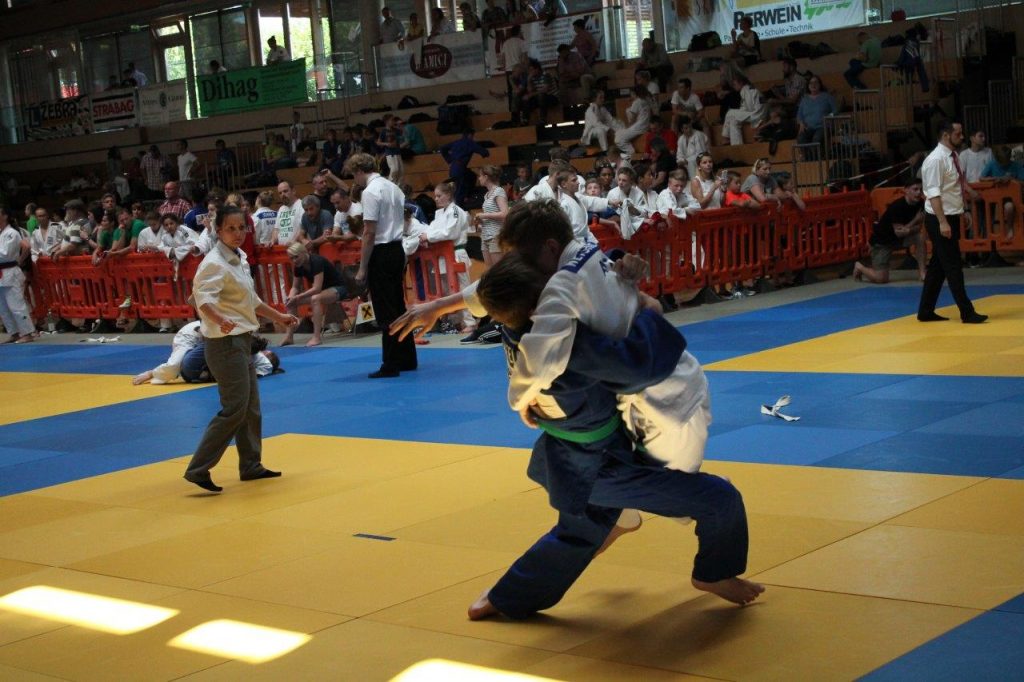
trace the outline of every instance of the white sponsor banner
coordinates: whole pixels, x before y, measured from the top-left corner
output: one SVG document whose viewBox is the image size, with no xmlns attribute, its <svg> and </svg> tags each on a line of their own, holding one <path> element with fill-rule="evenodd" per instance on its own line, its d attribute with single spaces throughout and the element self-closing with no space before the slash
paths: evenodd
<svg viewBox="0 0 1024 682">
<path fill-rule="evenodd" d="M 543 64 L 549 65 L 557 62 L 557 48 L 559 44 L 571 44 L 576 34 L 571 24 L 578 20 L 583 20 L 587 31 L 591 33 L 597 42 L 599 49 L 598 54 L 600 58 L 604 58 L 605 47 L 603 43 L 602 23 L 601 14 L 579 14 L 557 18 L 548 25 L 541 21 L 519 25 L 530 58 L 539 60 Z M 489 34 L 486 57 L 488 68 L 491 74 L 501 73 L 505 70 L 500 58 L 502 46 L 512 30 L 510 26 L 496 29 Z"/>
<path fill-rule="evenodd" d="M 92 118 L 94 130 L 99 131 L 137 126 L 135 88 L 126 88 L 106 91 L 92 96 L 91 101 Z"/>
<path fill-rule="evenodd" d="M 718 33 L 725 44 L 731 42 L 731 32 L 734 27 L 739 32 L 739 21 L 744 16 L 750 16 L 753 22 L 753 28 L 761 40 L 859 25 L 865 22 L 865 0 L 794 0 L 786 3 L 775 0 L 713 0 L 709 2 L 698 2 L 688 6 L 691 13 L 689 17 L 679 17 L 679 30 L 682 37 L 710 31 Z"/>
<path fill-rule="evenodd" d="M 186 92 L 184 79 L 153 85 L 138 89 L 138 112 L 139 126 L 162 126 L 186 119 Z"/>
<path fill-rule="evenodd" d="M 379 78 L 383 89 L 390 90 L 429 86 L 440 83 L 452 83 L 485 78 L 485 68 L 482 56 L 482 36 L 480 31 L 466 31 L 399 43 L 382 44 L 379 49 Z"/>
</svg>

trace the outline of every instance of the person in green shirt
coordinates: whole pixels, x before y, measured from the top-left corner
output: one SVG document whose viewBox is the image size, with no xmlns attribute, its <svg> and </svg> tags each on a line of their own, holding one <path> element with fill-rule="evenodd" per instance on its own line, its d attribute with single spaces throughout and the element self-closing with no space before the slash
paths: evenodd
<svg viewBox="0 0 1024 682">
<path fill-rule="evenodd" d="M 37 207 L 36 203 L 28 203 L 25 208 L 26 219 L 25 228 L 30 234 L 37 228 L 38 224 L 35 214 Z"/>
<path fill-rule="evenodd" d="M 855 89 L 867 89 L 866 85 L 860 80 L 860 76 L 865 70 L 878 67 L 881 60 L 881 44 L 878 38 L 871 36 L 865 32 L 860 32 L 858 36 L 859 50 L 857 57 L 849 61 L 849 68 L 844 74 L 846 81 Z"/>
</svg>

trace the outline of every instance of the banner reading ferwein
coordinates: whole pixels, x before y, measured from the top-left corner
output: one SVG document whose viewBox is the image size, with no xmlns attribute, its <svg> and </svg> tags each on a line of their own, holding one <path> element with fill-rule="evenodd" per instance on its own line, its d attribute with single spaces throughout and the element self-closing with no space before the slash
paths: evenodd
<svg viewBox="0 0 1024 682">
<path fill-rule="evenodd" d="M 302 103 L 307 101 L 305 58 L 300 58 L 292 61 L 266 66 L 232 70 L 218 74 L 199 76 L 198 89 L 200 113 L 204 116 L 232 113 L 265 107 Z"/>
<path fill-rule="evenodd" d="M 49 139 L 87 134 L 92 131 L 90 104 L 88 95 L 79 97 L 41 102 L 33 105 L 26 106 L 24 119 L 27 138 L 33 140 Z"/>
<path fill-rule="evenodd" d="M 165 126 L 171 123 L 186 120 L 186 98 L 185 79 L 165 83 L 157 84 L 138 89 L 138 111 L 139 125 L 144 127 L 151 126 Z"/>
<path fill-rule="evenodd" d="M 730 34 L 733 27 L 739 32 L 739 21 L 744 16 L 751 16 L 753 27 L 761 41 L 777 37 L 795 35 L 863 24 L 865 19 L 865 0 L 796 0 L 787 2 L 776 0 L 713 0 L 685 5 L 690 13 L 688 17 L 681 16 L 675 25 L 685 45 L 692 35 L 709 31 L 717 32 L 725 42 L 731 42 Z M 770 59 L 773 55 L 763 55 Z"/>
<path fill-rule="evenodd" d="M 91 96 L 91 112 L 94 130 L 99 131 L 137 126 L 135 89 L 130 88 L 110 90 Z"/>
<path fill-rule="evenodd" d="M 431 39 L 417 39 L 403 44 L 393 43 L 381 45 L 379 49 L 379 77 L 383 89 L 392 90 L 479 79 L 484 79 L 485 73 L 481 31 L 465 31 L 437 36 Z"/>
</svg>

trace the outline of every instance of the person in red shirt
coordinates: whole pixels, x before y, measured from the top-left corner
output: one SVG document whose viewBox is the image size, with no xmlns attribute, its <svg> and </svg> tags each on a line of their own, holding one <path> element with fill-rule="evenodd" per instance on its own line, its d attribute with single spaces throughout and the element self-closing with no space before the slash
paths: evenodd
<svg viewBox="0 0 1024 682">
<path fill-rule="evenodd" d="M 654 138 L 659 137 L 665 142 L 666 147 L 670 150 L 676 150 L 678 145 L 678 136 L 676 132 L 666 127 L 656 112 L 651 118 L 649 132 L 646 134 L 645 139 L 647 149 L 651 149 L 651 142 Z"/>
<path fill-rule="evenodd" d="M 760 203 L 748 194 L 741 190 L 740 174 L 734 171 L 729 171 L 727 175 L 727 184 L 724 205 L 726 207 L 739 207 L 751 209 L 756 209 L 760 207 Z"/>
</svg>

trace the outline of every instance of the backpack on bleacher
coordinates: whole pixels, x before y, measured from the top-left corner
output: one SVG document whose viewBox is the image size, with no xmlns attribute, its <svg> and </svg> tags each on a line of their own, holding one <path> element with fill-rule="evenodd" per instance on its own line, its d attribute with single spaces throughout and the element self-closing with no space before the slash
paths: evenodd
<svg viewBox="0 0 1024 682">
<path fill-rule="evenodd" d="M 471 109 L 468 105 L 462 104 L 449 105 L 445 104 L 438 107 L 438 114 L 437 133 L 443 135 L 462 133 L 470 124 Z"/>
<path fill-rule="evenodd" d="M 399 102 L 396 107 L 397 109 L 401 110 L 415 108 L 421 106 L 419 100 L 415 97 L 411 95 L 405 95 Z"/>
<path fill-rule="evenodd" d="M 692 37 L 688 47 L 688 51 L 700 51 L 709 50 L 722 45 L 720 35 L 713 31 L 707 32 L 696 34 Z"/>
</svg>

